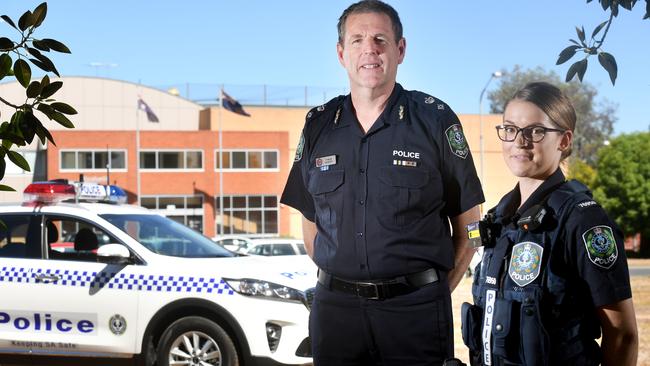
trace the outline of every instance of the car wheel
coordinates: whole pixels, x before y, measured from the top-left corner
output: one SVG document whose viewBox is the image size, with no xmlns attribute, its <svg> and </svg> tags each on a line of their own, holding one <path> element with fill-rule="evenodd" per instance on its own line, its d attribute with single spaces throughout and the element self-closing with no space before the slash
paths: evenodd
<svg viewBox="0 0 650 366">
<path fill-rule="evenodd" d="M 217 323 L 205 318 L 192 316 L 179 319 L 170 325 L 164 332 L 158 344 L 157 355 L 158 366 L 188 365 L 193 366 L 204 366 L 208 365 L 221 366 L 238 366 L 238 358 L 235 346 L 229 335 Z"/>
</svg>

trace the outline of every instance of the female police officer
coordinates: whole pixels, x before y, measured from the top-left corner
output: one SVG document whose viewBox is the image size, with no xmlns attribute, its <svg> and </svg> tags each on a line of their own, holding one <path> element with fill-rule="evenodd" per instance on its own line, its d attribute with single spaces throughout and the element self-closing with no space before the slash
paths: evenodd
<svg viewBox="0 0 650 366">
<path fill-rule="evenodd" d="M 482 240 L 485 246 L 483 259 L 475 274 L 473 288 L 474 305 L 463 304 L 463 341 L 470 348 L 471 365 L 599 365 L 636 365 L 638 341 L 635 317 L 621 232 L 598 204 L 592 200 L 590 191 L 578 181 L 566 182 L 559 163 L 570 154 L 576 114 L 568 98 L 557 88 L 547 83 L 538 82 L 525 85 L 506 105 L 503 124 L 497 127 L 505 161 L 512 173 L 519 178 L 517 186 L 502 198 L 481 223 Z M 595 341 L 603 332 L 600 348 Z"/>
</svg>

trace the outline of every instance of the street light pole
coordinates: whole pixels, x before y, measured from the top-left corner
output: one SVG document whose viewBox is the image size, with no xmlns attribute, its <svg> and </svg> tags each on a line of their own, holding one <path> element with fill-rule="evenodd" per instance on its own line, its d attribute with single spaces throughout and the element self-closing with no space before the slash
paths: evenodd
<svg viewBox="0 0 650 366">
<path fill-rule="evenodd" d="M 494 78 L 498 78 L 503 76 L 503 72 L 499 71 L 494 71 L 491 75 L 480 94 L 479 101 L 479 124 L 480 132 L 479 130 L 480 146 L 480 178 L 481 184 L 485 185 L 484 178 L 484 141 L 483 130 L 482 107 L 482 101 L 484 94 L 490 83 Z"/>
</svg>

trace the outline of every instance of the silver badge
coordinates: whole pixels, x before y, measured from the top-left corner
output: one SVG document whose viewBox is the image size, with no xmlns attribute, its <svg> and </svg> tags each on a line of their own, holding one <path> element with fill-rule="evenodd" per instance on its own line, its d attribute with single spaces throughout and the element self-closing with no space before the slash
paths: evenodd
<svg viewBox="0 0 650 366">
<path fill-rule="evenodd" d="M 126 321 L 124 317 L 118 314 L 114 314 L 109 320 L 109 328 L 113 334 L 118 335 L 120 335 L 124 333 L 127 327 Z"/>
<path fill-rule="evenodd" d="M 522 242 L 513 246 L 509 269 L 508 272 L 510 277 L 518 286 L 523 287 L 531 283 L 539 276 L 542 262 L 543 247 L 533 242 Z"/>
<path fill-rule="evenodd" d="M 432 96 L 429 96 L 425 98 L 425 103 L 428 104 L 432 104 L 436 101 L 435 100 Z"/>
<path fill-rule="evenodd" d="M 438 104 L 437 107 L 438 110 L 444 110 L 444 104 Z"/>
<path fill-rule="evenodd" d="M 317 111 L 321 112 L 325 109 L 325 105 L 321 105 L 317 107 Z"/>
</svg>

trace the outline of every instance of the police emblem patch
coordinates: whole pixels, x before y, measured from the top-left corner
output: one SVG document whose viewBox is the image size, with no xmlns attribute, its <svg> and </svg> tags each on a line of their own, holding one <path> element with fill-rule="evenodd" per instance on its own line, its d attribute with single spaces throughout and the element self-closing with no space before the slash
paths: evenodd
<svg viewBox="0 0 650 366">
<path fill-rule="evenodd" d="M 469 149 L 461 127 L 459 124 L 454 124 L 447 129 L 445 133 L 450 147 L 453 154 L 463 159 L 465 159 L 469 153 Z"/>
<path fill-rule="evenodd" d="M 109 320 L 109 327 L 112 333 L 116 335 L 120 335 L 124 333 L 126 329 L 126 321 L 124 317 L 118 314 L 114 314 Z"/>
<path fill-rule="evenodd" d="M 596 226 L 584 232 L 582 236 L 584 241 L 588 256 L 591 262 L 600 267 L 607 269 L 611 267 L 616 262 L 618 255 L 618 251 L 617 244 L 610 226 Z"/>
<path fill-rule="evenodd" d="M 523 287 L 531 283 L 539 276 L 543 251 L 543 247 L 533 242 L 523 242 L 513 246 L 511 258 L 508 273 L 510 277 L 518 286 Z"/>
<path fill-rule="evenodd" d="M 305 134 L 301 133 L 298 145 L 296 149 L 296 154 L 294 160 L 294 162 L 297 162 L 301 160 L 302 158 L 303 150 L 305 141 L 304 140 L 304 135 Z"/>
</svg>

